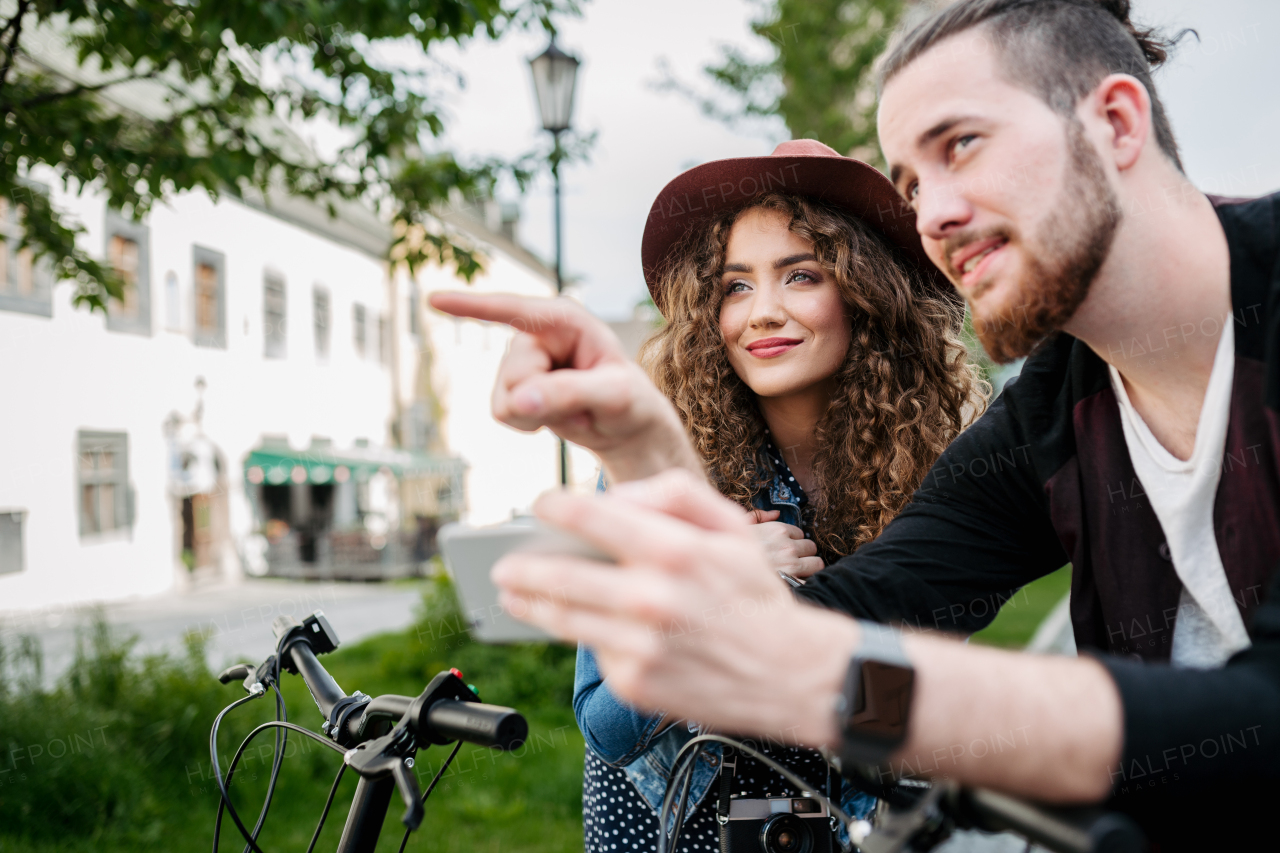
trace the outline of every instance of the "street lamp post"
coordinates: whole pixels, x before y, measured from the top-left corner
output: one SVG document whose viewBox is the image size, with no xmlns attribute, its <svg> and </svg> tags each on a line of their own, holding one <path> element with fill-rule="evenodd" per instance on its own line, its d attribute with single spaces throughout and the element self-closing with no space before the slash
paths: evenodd
<svg viewBox="0 0 1280 853">
<path fill-rule="evenodd" d="M 554 185 L 554 233 L 555 253 L 554 263 L 557 293 L 563 290 L 561 188 L 559 168 L 562 156 L 559 136 L 570 128 L 579 59 L 559 50 L 553 36 L 547 50 L 529 61 L 543 129 L 553 135 L 553 147 L 550 162 Z M 562 485 L 568 484 L 568 454 L 566 441 L 559 439 L 560 480 Z"/>
</svg>

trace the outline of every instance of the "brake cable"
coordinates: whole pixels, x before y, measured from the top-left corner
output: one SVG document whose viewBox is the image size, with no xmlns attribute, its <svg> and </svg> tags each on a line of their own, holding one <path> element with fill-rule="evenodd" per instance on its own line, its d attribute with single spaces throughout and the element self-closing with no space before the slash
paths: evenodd
<svg viewBox="0 0 1280 853">
<path fill-rule="evenodd" d="M 326 738 L 295 724 L 282 721 L 269 721 L 259 725 L 247 736 L 235 754 L 231 763 L 224 784 L 215 756 L 214 769 L 217 776 L 222 797 L 215 822 L 214 848 L 216 852 L 220 831 L 223 811 L 224 807 L 256 853 L 262 853 L 256 842 L 256 838 L 251 837 L 230 801 L 226 786 L 230 784 L 235 768 L 252 739 L 268 728 L 281 728 L 298 732 L 323 744 L 341 755 L 345 755 L 346 751 Z M 215 721 L 212 737 L 216 737 L 217 728 L 223 716 L 235 706 L 263 694 L 256 694 L 238 700 L 222 712 Z"/>
<path fill-rule="evenodd" d="M 265 687 L 231 703 L 218 714 L 212 726 L 210 740 L 211 761 L 215 779 L 220 791 L 220 801 L 213 842 L 213 852 L 218 853 L 219 835 L 222 815 L 224 807 L 255 853 L 263 853 L 230 802 L 229 793 L 222 777 L 217 755 L 217 735 L 221 721 L 232 710 L 247 702 L 265 695 Z"/>
<path fill-rule="evenodd" d="M 280 727 L 281 731 L 276 733 L 275 752 L 267 790 L 259 815 L 252 832 L 246 839 L 245 853 L 260 851 L 256 841 L 264 825 L 273 797 L 287 744 L 287 727 Z M 276 722 L 287 722 L 287 708 L 280 685 L 281 647 L 286 637 L 281 637 L 277 642 L 276 653 L 272 658 L 270 671 L 262 677 L 268 687 L 274 688 L 276 697 Z M 215 828 L 214 853 L 216 853 L 219 839 L 223 806 L 221 802 Z M 230 779 L 241 753 L 237 751 L 236 757 L 228 771 L 226 785 L 230 785 Z M 234 812 L 220 783 L 220 790 L 224 795 L 223 802 Z M 244 827 L 238 819 L 236 824 L 244 835 Z M 252 735 L 240 746 L 242 752 Z"/>
<path fill-rule="evenodd" d="M 276 733 L 275 753 L 267 790 L 259 815 L 252 832 L 253 840 L 257 839 L 265 823 L 279 775 L 287 743 L 287 730 L 282 730 Z M 276 721 L 287 721 L 287 712 L 278 679 L 278 656 L 277 658 L 277 673 L 273 675 L 270 686 L 274 688 L 276 700 Z M 250 848 L 246 844 L 243 853 L 250 853 Z M 233 771 L 229 767 L 228 776 Z"/>
<path fill-rule="evenodd" d="M 312 853 L 316 844 L 329 812 L 339 786 L 348 765 L 344 761 L 340 766 L 337 774 L 332 785 L 320 817 L 318 824 L 307 849 L 305 853 Z"/>
</svg>

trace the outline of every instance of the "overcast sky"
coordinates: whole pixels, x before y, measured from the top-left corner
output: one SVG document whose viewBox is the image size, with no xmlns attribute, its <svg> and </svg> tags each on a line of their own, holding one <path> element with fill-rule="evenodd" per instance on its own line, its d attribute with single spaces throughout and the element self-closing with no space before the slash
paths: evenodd
<svg viewBox="0 0 1280 853">
<path fill-rule="evenodd" d="M 681 95 L 655 90 L 660 60 L 666 60 L 679 79 L 701 85 L 701 68 L 717 58 L 721 44 L 760 49 L 748 26 L 761 5 L 746 0 L 588 0 L 581 19 L 563 22 L 561 46 L 582 59 L 574 123 L 576 129 L 599 134 L 590 162 L 569 167 L 565 175 L 565 261 L 567 273 L 582 282 L 582 296 L 593 311 L 609 319 L 626 318 L 645 292 L 639 259 L 640 240 L 649 207 L 660 188 L 682 170 L 707 160 L 767 153 L 787 136 L 781 125 L 733 129 L 703 115 Z M 1135 0 L 1136 20 L 1168 28 L 1195 27 L 1202 41 L 1187 38 L 1173 60 L 1156 78 L 1180 141 L 1188 173 L 1203 190 L 1230 195 L 1254 195 L 1280 189 L 1280 49 L 1280 1 L 1267 0 Z M 541 142 L 527 60 L 545 47 L 545 36 L 518 33 L 496 45 L 481 41 L 443 57 L 466 77 L 466 90 L 450 98 L 449 146 L 463 156 L 520 155 Z M 521 241 L 546 258 L 551 255 L 551 198 L 544 180 L 519 200 L 522 212 Z"/>
</svg>

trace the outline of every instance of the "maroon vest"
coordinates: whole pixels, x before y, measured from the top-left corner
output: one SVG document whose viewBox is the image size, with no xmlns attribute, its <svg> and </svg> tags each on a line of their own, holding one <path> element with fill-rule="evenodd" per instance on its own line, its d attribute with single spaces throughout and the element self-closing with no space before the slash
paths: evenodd
<svg viewBox="0 0 1280 853">
<path fill-rule="evenodd" d="M 1073 564 L 1071 610 L 1077 647 L 1168 661 L 1182 584 L 1174 569 L 1164 533 L 1131 463 L 1121 424 L 1119 406 L 1113 390 L 1107 388 L 1077 402 L 1072 413 L 1077 454 L 1045 483 L 1054 526 Z M 1237 354 L 1222 474 L 1214 505 L 1214 525 L 1219 551 L 1229 584 L 1247 628 L 1280 559 L 1280 424 L 1275 412 L 1263 405 L 1264 362 Z"/>
</svg>

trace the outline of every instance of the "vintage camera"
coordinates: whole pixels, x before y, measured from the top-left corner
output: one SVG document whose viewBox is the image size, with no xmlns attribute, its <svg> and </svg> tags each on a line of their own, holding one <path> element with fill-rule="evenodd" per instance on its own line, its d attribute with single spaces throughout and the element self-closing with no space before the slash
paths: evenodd
<svg viewBox="0 0 1280 853">
<path fill-rule="evenodd" d="M 731 800 L 727 827 L 730 853 L 834 853 L 832 824 L 826 807 L 816 799 L 804 797 Z"/>
</svg>

